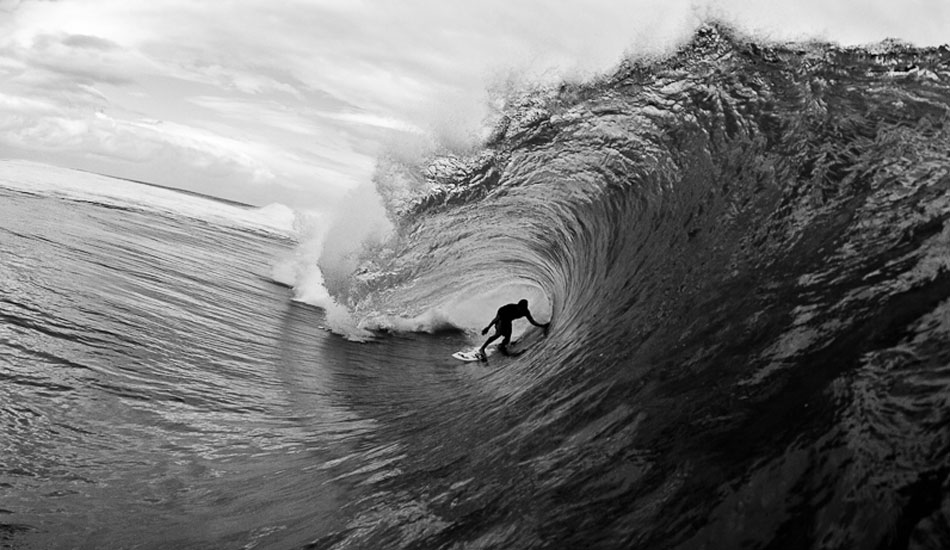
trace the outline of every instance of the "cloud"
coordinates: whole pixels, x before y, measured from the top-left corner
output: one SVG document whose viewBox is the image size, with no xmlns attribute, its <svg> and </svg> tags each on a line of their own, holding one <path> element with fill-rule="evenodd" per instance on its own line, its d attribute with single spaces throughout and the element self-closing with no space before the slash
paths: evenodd
<svg viewBox="0 0 950 550">
<path fill-rule="evenodd" d="M 941 43 L 950 24 L 950 5 L 943 0 L 792 1 L 702 0 L 628 0 L 447 2 L 443 0 L 243 0 L 239 2 L 195 2 L 191 0 L 63 0 L 59 2 L 0 0 L 0 140 L 21 150 L 35 150 L 51 161 L 95 158 L 103 166 L 128 171 L 133 163 L 162 179 L 171 165 L 199 186 L 232 185 L 246 190 L 268 185 L 305 204 L 311 196 L 327 196 L 369 180 L 375 155 L 389 142 L 423 130 L 444 133 L 448 141 L 462 143 L 477 131 L 486 114 L 487 86 L 492 80 L 551 81 L 583 78 L 612 68 L 623 56 L 661 52 L 682 40 L 709 13 L 778 39 L 816 37 L 861 44 L 892 36 L 924 44 Z"/>
<path fill-rule="evenodd" d="M 105 156 L 127 162 L 143 162 L 157 156 L 181 158 L 192 164 L 215 172 L 250 174 L 254 181 L 268 182 L 275 176 L 263 165 L 255 160 L 255 145 L 199 131 L 193 128 L 172 123 L 134 122 L 118 120 L 100 113 L 92 117 L 82 118 L 56 113 L 41 117 L 19 116 L 6 116 L 0 119 L 0 140 L 18 148 L 73 149 L 94 156 Z"/>
<path fill-rule="evenodd" d="M 91 36 L 56 33 L 54 34 L 36 34 L 23 41 L 12 40 L 0 41 L 0 53 L 5 59 L 20 62 L 21 68 L 64 76 L 67 80 L 76 83 L 107 83 L 117 85 L 131 83 L 133 75 L 139 71 L 138 62 L 127 51 L 122 51 L 117 44 L 108 40 Z"/>
<path fill-rule="evenodd" d="M 33 115 L 37 115 L 45 113 L 54 113 L 58 110 L 57 105 L 51 102 L 38 99 L 0 93 L 0 112 L 5 112 L 13 114 L 18 114 L 22 116 Z"/>
<path fill-rule="evenodd" d="M 391 130 L 397 130 L 402 132 L 419 133 L 423 132 L 420 128 L 406 121 L 400 120 L 396 118 L 368 113 L 352 112 L 341 112 L 337 113 L 327 112 L 321 112 L 316 115 L 324 118 L 348 122 L 379 128 Z"/>
<path fill-rule="evenodd" d="M 71 47 L 104 51 L 112 50 L 120 48 L 117 43 L 95 36 L 81 35 L 67 35 L 62 39 L 62 43 L 67 46 Z"/>
<path fill-rule="evenodd" d="M 214 112 L 217 116 L 238 122 L 244 125 L 250 124 L 267 126 L 273 129 L 293 134 L 313 137 L 318 135 L 318 127 L 304 116 L 297 109 L 293 109 L 282 103 L 275 101 L 264 101 L 222 96 L 195 96 L 187 99 L 191 103 Z"/>
</svg>

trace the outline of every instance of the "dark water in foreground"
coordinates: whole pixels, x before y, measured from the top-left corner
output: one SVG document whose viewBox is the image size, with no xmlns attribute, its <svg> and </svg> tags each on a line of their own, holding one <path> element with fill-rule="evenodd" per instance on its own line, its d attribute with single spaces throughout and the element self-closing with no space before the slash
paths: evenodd
<svg viewBox="0 0 950 550">
<path fill-rule="evenodd" d="M 819 45 L 772 46 L 748 43 L 720 29 L 706 28 L 679 54 L 654 64 L 624 67 L 603 81 L 536 94 L 513 104 L 488 147 L 469 158 L 442 158 L 426 168 L 392 167 L 431 191 L 408 197 L 381 175 L 378 187 L 400 220 L 394 240 L 371 251 L 356 276 L 328 280 L 332 291 L 366 320 L 413 317 L 503 285 L 536 286 L 548 298 L 554 319 L 551 333 L 518 359 L 462 366 L 447 357 L 467 340 L 463 334 L 383 334 L 361 344 L 321 331 L 322 311 L 290 302 L 290 291 L 267 279 L 268 259 L 292 245 L 270 236 L 176 218 L 4 192 L 0 203 L 1 385 L 0 532 L 14 547 L 271 548 L 898 548 L 950 548 L 950 165 L 950 52 L 891 45 L 849 50 Z"/>
</svg>

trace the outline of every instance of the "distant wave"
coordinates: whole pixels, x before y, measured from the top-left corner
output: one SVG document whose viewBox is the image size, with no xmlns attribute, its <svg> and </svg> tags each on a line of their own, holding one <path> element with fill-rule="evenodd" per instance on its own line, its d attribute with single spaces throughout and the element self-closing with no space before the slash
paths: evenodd
<svg viewBox="0 0 950 550">
<path fill-rule="evenodd" d="M 276 234 L 290 238 L 296 236 L 295 223 L 297 213 L 289 207 L 276 203 L 259 208 L 223 199 L 145 182 L 114 177 L 78 170 L 72 170 L 29 161 L 3 160 L 0 164 L 0 186 L 28 193 L 99 204 L 108 207 L 150 211 L 175 216 L 179 215 L 238 228 Z"/>
</svg>

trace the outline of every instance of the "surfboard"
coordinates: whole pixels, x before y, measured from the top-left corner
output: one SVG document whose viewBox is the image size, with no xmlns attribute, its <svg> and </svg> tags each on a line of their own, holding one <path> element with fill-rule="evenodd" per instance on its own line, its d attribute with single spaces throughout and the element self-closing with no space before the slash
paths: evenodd
<svg viewBox="0 0 950 550">
<path fill-rule="evenodd" d="M 452 357 L 459 360 L 469 362 L 479 361 L 478 350 L 460 351 L 453 353 Z"/>
<path fill-rule="evenodd" d="M 541 331 L 528 329 L 517 341 L 509 342 L 507 357 L 516 357 L 524 353 L 527 349 L 514 350 L 515 346 L 522 347 L 526 347 L 525 344 L 531 344 L 537 341 L 540 337 Z M 475 347 L 468 350 L 461 350 L 452 354 L 452 358 L 467 362 L 472 362 L 480 360 L 477 354 L 479 348 Z M 498 351 L 497 344 L 492 344 L 486 350 L 486 357 L 490 357 Z"/>
<path fill-rule="evenodd" d="M 461 361 L 470 362 L 479 361 L 478 352 L 478 348 L 465 351 L 460 351 L 453 353 L 452 357 Z M 509 348 L 507 355 L 509 357 L 516 357 L 522 354 L 526 350 L 517 351 L 513 351 Z M 494 355 L 497 350 L 496 346 L 491 346 L 486 351 L 486 357 L 490 357 Z"/>
<path fill-rule="evenodd" d="M 479 347 L 475 347 L 468 350 L 463 350 L 453 353 L 452 357 L 459 360 L 469 362 L 479 361 L 478 353 Z M 486 357 L 490 357 L 498 351 L 496 345 L 491 345 L 486 350 Z"/>
</svg>

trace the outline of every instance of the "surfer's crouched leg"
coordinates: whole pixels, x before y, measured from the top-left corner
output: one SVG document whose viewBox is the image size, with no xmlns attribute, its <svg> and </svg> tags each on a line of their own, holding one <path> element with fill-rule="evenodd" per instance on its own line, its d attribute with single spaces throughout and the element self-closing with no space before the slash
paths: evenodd
<svg viewBox="0 0 950 550">
<path fill-rule="evenodd" d="M 485 350 L 481 349 L 476 354 L 480 362 L 487 362 L 487 356 Z"/>
<path fill-rule="evenodd" d="M 507 343 L 504 342 L 498 345 L 498 349 L 502 354 L 507 356 L 510 355 L 510 354 L 507 348 Z"/>
</svg>

